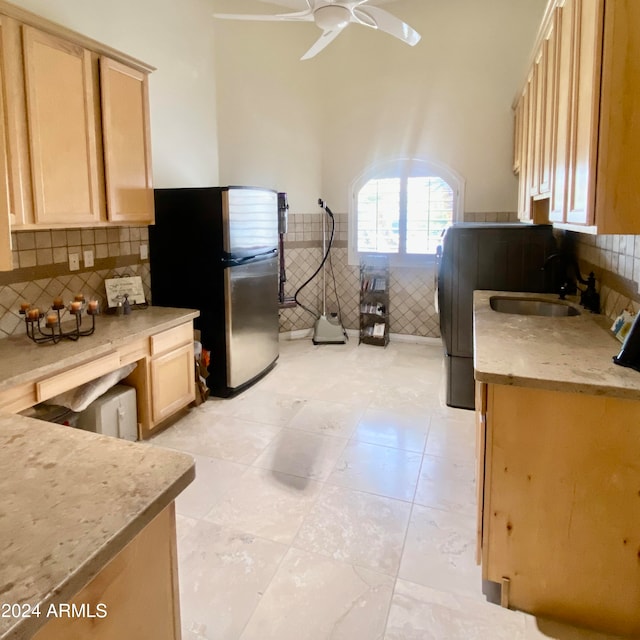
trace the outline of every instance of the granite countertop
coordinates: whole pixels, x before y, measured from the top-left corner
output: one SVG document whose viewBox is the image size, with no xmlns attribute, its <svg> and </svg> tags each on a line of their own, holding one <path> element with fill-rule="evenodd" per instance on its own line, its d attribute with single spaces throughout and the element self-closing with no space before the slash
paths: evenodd
<svg viewBox="0 0 640 640">
<path fill-rule="evenodd" d="M 56 344 L 35 344 L 24 334 L 0 340 L 0 392 L 16 385 L 39 379 L 51 374 L 53 368 L 61 371 L 65 369 L 100 356 L 136 340 L 168 329 L 198 317 L 200 312 L 196 310 L 151 306 L 144 309 L 135 309 L 130 315 L 122 316 L 104 314 L 96 317 L 96 326 L 94 335 L 80 338 L 77 342 L 64 340 Z"/>
<path fill-rule="evenodd" d="M 140 443 L 135 443 L 1 412 L 0 417 L 0 553 L 0 603 L 37 605 L 46 613 L 49 604 L 66 602 L 88 582 L 194 479 L 194 461 L 190 456 Z M 30 638 L 47 620 L 42 616 L 19 618 L 0 617 L 0 640 Z"/>
<path fill-rule="evenodd" d="M 612 359 L 620 350 L 621 344 L 608 329 L 612 322 L 604 316 L 592 314 L 573 303 L 583 313 L 572 317 L 548 317 L 517 315 L 498 312 L 491 309 L 489 300 L 491 296 L 531 297 L 558 300 L 557 294 L 516 293 L 495 291 L 475 291 L 474 296 L 474 364 L 476 380 L 483 382 L 634 399 L 640 399 L 640 372 L 613 364 Z"/>
</svg>

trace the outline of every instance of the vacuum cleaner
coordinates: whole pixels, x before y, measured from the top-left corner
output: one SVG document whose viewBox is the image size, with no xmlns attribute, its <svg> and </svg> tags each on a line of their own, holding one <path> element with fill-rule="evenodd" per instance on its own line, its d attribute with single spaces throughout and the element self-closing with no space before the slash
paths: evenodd
<svg viewBox="0 0 640 640">
<path fill-rule="evenodd" d="M 348 339 L 347 334 L 342 324 L 338 313 L 332 313 L 327 317 L 326 304 L 326 277 L 324 268 L 332 247 L 335 231 L 335 219 L 332 212 L 323 200 L 319 199 L 318 204 L 326 213 L 331 221 L 331 231 L 328 246 L 326 240 L 325 218 L 323 218 L 323 240 L 322 245 L 323 257 L 319 266 L 309 279 L 299 287 L 294 296 L 295 302 L 304 309 L 316 317 L 312 341 L 314 345 L 325 344 L 345 344 Z M 322 269 L 322 312 L 318 317 L 314 312 L 303 305 L 298 299 L 299 294 L 318 274 Z M 334 290 L 335 288 L 335 276 L 334 278 Z"/>
</svg>

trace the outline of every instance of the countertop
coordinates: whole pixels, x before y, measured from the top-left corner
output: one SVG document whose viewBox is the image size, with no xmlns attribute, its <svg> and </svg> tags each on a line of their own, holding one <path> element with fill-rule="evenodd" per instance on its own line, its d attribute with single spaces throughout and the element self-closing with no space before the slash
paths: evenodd
<svg viewBox="0 0 640 640">
<path fill-rule="evenodd" d="M 0 411 L 0 603 L 38 605 L 45 612 L 50 604 L 66 602 L 86 584 L 195 478 L 194 462 L 190 456 L 138 442 L 134 443 Z M 200 314 L 197 310 L 150 307 L 125 316 L 103 315 L 97 316 L 95 334 L 74 342 L 65 340 L 57 344 L 36 345 L 23 335 L 0 340 L 0 390 L 38 379 L 100 356 L 126 344 L 188 322 Z M 0 640 L 30 638 L 47 620 L 43 616 L 16 618 L 0 616 Z"/>
<path fill-rule="evenodd" d="M 611 358 L 619 353 L 622 344 L 607 330 L 613 322 L 604 316 L 592 314 L 573 303 L 581 311 L 581 315 L 570 317 L 548 317 L 517 315 L 498 312 L 491 309 L 489 300 L 492 295 L 502 296 L 531 297 L 558 300 L 557 294 L 518 293 L 495 291 L 474 291 L 474 364 L 476 380 L 482 382 L 635 399 L 640 399 L 640 372 L 614 364 Z"/>
<path fill-rule="evenodd" d="M 53 367 L 60 371 L 108 353 L 117 346 L 123 346 L 138 339 L 169 329 L 200 316 L 197 310 L 150 306 L 146 309 L 135 309 L 130 315 L 122 316 L 104 314 L 96 317 L 96 327 L 93 335 L 80 338 L 77 342 L 64 340 L 56 344 L 35 344 L 24 334 L 0 340 L 0 391 L 47 376 Z"/>
<path fill-rule="evenodd" d="M 40 604 L 41 611 L 47 612 L 49 604 L 66 602 L 89 581 L 192 481 L 195 475 L 193 459 L 189 456 L 142 443 L 135 443 L 2 412 L 0 416 L 0 558 L 0 603 Z M 48 622 L 44 616 L 17 618 L 0 617 L 0 640 L 30 638 L 36 629 Z"/>
</svg>

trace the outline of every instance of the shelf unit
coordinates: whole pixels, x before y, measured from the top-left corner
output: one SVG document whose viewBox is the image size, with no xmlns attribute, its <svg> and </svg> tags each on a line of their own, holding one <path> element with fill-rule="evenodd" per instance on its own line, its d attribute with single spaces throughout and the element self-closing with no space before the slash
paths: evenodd
<svg viewBox="0 0 640 640">
<path fill-rule="evenodd" d="M 359 343 L 362 343 L 386 347 L 389 341 L 389 266 L 387 257 L 378 255 L 366 255 L 361 258 L 360 269 L 360 322 Z"/>
</svg>

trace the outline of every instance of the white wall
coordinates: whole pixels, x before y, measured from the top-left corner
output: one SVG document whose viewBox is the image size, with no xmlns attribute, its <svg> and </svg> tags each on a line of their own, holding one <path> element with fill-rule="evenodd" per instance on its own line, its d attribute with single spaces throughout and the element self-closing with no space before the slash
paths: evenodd
<svg viewBox="0 0 640 640">
<path fill-rule="evenodd" d="M 322 156 L 323 152 L 322 125 L 325 102 L 317 73 L 299 59 L 320 32 L 313 24 L 215 20 L 216 81 L 219 88 L 217 105 L 219 130 L 220 175 L 222 184 L 241 184 L 266 187 L 286 191 L 292 213 L 318 211 L 317 199 L 322 196 Z M 217 0 L 214 4 L 216 11 L 222 13 L 272 13 L 279 9 L 266 3 L 232 0 Z M 281 13 L 289 10 L 280 8 Z"/>
<path fill-rule="evenodd" d="M 348 211 L 348 185 L 370 164 L 395 156 L 415 155 L 445 163 L 466 179 L 466 210 L 476 212 L 513 211 L 517 208 L 517 182 L 511 171 L 512 127 L 511 103 L 523 75 L 546 0 L 401 0 L 384 4 L 386 8 L 413 25 L 424 37 L 413 49 L 384 34 L 353 24 L 316 58 L 300 63 L 298 59 L 321 33 L 310 23 L 216 23 L 216 43 L 221 176 L 223 181 L 268 179 L 278 188 L 288 191 L 292 211 L 315 212 L 317 196 L 323 196 L 335 211 Z M 223 12 L 278 11 L 268 4 L 233 0 L 215 0 L 215 9 Z"/>
<path fill-rule="evenodd" d="M 156 187 L 219 185 L 219 178 L 213 38 L 213 22 L 210 0 L 111 0 L 104 2 L 88 0 L 16 0 L 15 4 L 139 59 L 158 68 L 150 77 L 150 102 L 154 182 Z"/>
</svg>

